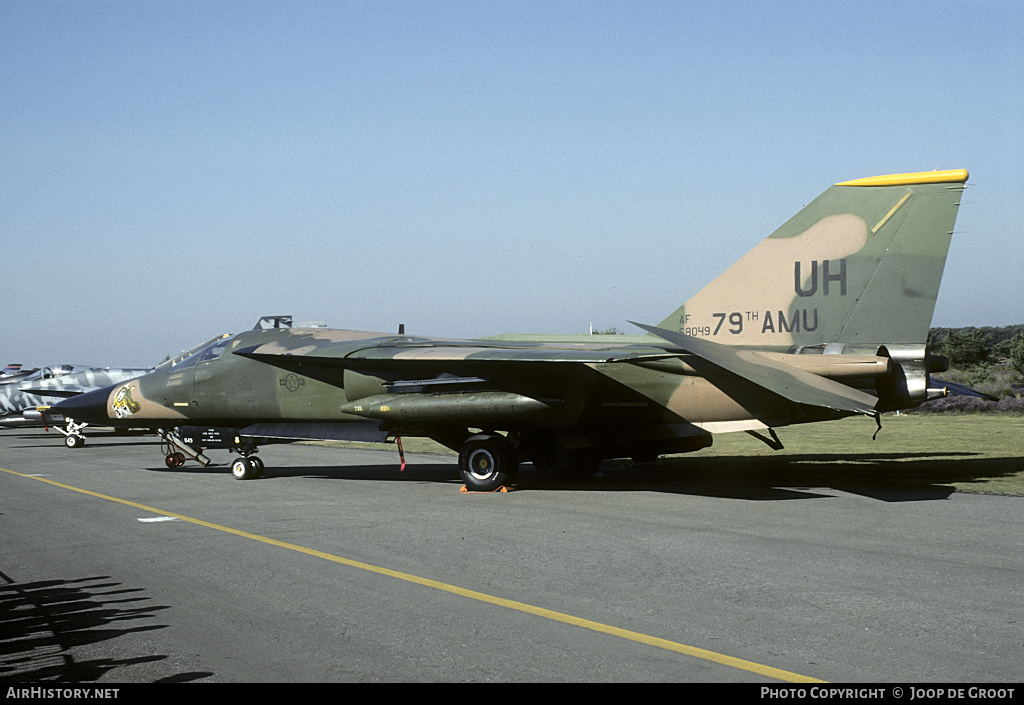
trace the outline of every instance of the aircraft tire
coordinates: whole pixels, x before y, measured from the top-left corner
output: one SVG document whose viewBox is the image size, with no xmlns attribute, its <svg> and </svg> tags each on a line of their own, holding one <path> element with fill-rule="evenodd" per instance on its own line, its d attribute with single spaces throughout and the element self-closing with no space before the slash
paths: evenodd
<svg viewBox="0 0 1024 705">
<path fill-rule="evenodd" d="M 85 438 L 77 435 L 72 434 L 65 436 L 65 443 L 67 447 L 72 448 L 77 448 L 82 447 L 85 443 Z"/>
<path fill-rule="evenodd" d="M 247 459 L 253 466 L 253 479 L 258 479 L 262 477 L 264 473 L 265 465 L 261 458 L 257 456 L 252 456 Z"/>
<path fill-rule="evenodd" d="M 234 460 L 231 467 L 231 471 L 234 478 L 238 480 L 245 480 L 255 478 L 255 465 L 248 459 L 243 457 Z"/>
<path fill-rule="evenodd" d="M 514 479 L 518 465 L 516 454 L 512 446 L 504 437 L 497 435 L 478 435 L 468 438 L 460 452 L 459 467 L 460 475 L 467 488 L 472 491 L 483 492 L 490 492 L 511 484 Z"/>
</svg>

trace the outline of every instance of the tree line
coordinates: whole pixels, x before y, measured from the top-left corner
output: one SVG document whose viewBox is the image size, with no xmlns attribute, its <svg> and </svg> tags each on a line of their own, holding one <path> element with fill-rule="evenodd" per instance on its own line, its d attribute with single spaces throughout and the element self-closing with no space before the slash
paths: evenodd
<svg viewBox="0 0 1024 705">
<path fill-rule="evenodd" d="M 947 357 L 949 361 L 949 370 L 937 374 L 931 379 L 936 386 L 942 386 L 942 380 L 962 384 L 987 394 L 996 400 L 960 395 L 954 395 L 927 402 L 918 409 L 922 413 L 991 413 L 1024 415 L 1024 324 L 1001 327 L 931 328 L 928 343 L 933 353 Z"/>
<path fill-rule="evenodd" d="M 932 352 L 949 358 L 951 368 L 962 369 L 997 363 L 1005 359 L 1013 370 L 1024 375 L 1024 323 L 1001 327 L 973 327 L 947 328 L 937 327 L 929 330 L 928 345 Z"/>
</svg>

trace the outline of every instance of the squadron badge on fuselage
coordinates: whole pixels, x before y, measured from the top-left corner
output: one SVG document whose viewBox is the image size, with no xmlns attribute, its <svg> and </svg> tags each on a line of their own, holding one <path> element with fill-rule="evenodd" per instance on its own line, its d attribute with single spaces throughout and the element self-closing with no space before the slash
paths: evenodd
<svg viewBox="0 0 1024 705">
<path fill-rule="evenodd" d="M 117 391 L 112 402 L 112 409 L 117 418 L 124 418 L 133 414 L 141 410 L 141 405 L 133 399 L 132 394 L 133 388 L 130 386 L 124 386 Z"/>
</svg>

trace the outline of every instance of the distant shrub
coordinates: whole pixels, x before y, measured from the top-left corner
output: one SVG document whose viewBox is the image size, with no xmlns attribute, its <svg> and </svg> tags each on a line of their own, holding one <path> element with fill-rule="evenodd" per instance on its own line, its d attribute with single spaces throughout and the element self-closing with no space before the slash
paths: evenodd
<svg viewBox="0 0 1024 705">
<path fill-rule="evenodd" d="M 1020 374 L 1024 376 L 1024 332 L 1013 338 L 1009 345 L 1009 359 L 1011 367 Z"/>
<path fill-rule="evenodd" d="M 994 413 L 1020 415 L 1024 415 L 1024 388 L 1017 387 L 1017 396 L 1002 398 L 997 401 L 974 397 L 954 395 L 924 403 L 916 410 L 921 413 L 954 414 Z"/>
<path fill-rule="evenodd" d="M 928 344 L 932 351 L 948 356 L 951 369 L 936 374 L 932 386 L 941 386 L 941 380 L 966 386 L 999 399 L 995 401 L 969 396 L 951 396 L 924 403 L 916 411 L 924 413 L 969 414 L 979 413 L 1024 414 L 1024 324 L 997 328 L 934 328 L 929 331 Z"/>
</svg>

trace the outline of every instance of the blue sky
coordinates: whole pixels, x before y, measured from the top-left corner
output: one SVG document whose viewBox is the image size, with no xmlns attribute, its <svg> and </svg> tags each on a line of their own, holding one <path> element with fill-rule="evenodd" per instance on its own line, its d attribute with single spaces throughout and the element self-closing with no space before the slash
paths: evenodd
<svg viewBox="0 0 1024 705">
<path fill-rule="evenodd" d="M 148 365 L 217 333 L 249 329 L 262 314 L 288 314 L 338 327 L 464 337 L 506 332 L 586 332 L 590 324 L 636 332 L 626 321 L 658 322 L 832 183 L 877 174 L 961 168 L 971 172 L 932 325 L 1005 325 L 1024 322 L 1024 5 L 1011 1 L 935 2 L 430 2 L 65 1 L 5 0 L 0 5 L 0 161 L 3 323 L 0 362 Z"/>
</svg>

